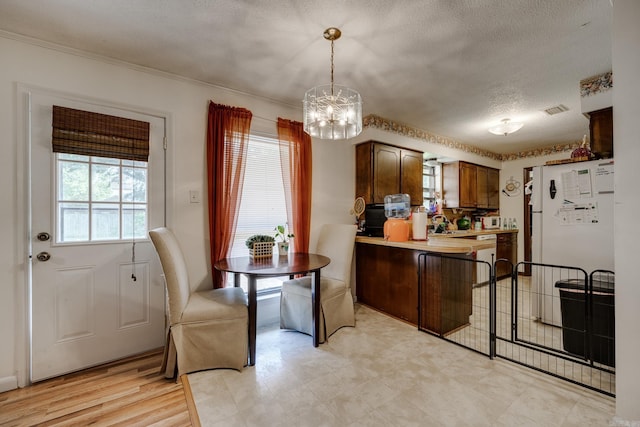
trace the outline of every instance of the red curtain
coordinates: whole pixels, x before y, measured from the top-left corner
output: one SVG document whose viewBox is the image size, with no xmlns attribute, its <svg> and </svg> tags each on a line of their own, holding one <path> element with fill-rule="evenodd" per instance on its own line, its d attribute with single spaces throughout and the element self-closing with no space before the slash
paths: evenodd
<svg viewBox="0 0 640 427">
<path fill-rule="evenodd" d="M 311 137 L 303 129 L 303 124 L 299 122 L 278 118 L 278 134 L 282 174 L 285 192 L 286 205 L 289 228 L 294 235 L 294 248 L 296 252 L 308 252 L 309 246 L 311 211 L 312 172 L 312 156 Z"/>
<path fill-rule="evenodd" d="M 209 222 L 211 261 L 211 266 L 218 260 L 227 256 L 234 237 L 244 178 L 245 166 L 245 159 L 247 151 L 252 113 L 244 108 L 231 107 L 210 102 L 208 116 L 207 151 Z M 219 288 L 224 286 L 224 278 L 223 273 L 213 269 L 213 288 Z"/>
</svg>

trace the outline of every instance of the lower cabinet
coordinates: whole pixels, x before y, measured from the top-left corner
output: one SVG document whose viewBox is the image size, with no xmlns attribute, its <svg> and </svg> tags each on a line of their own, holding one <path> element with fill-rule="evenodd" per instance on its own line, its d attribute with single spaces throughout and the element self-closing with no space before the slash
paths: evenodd
<svg viewBox="0 0 640 427">
<path fill-rule="evenodd" d="M 420 324 L 421 329 L 444 335 L 468 324 L 472 308 L 473 263 L 445 257 L 431 256 L 426 257 L 426 266 L 422 270 L 421 291 L 419 292 L 418 268 L 420 251 L 379 245 L 358 243 L 356 247 L 356 293 L 358 301 L 390 315 L 416 325 Z M 471 259 L 470 255 L 461 255 L 455 257 Z"/>
<path fill-rule="evenodd" d="M 356 293 L 358 301 L 398 318 L 417 325 L 418 317 L 418 258 L 419 252 L 413 250 L 377 245 L 358 243 L 356 247 Z"/>
<path fill-rule="evenodd" d="M 511 274 L 513 265 L 517 264 L 517 233 L 513 232 L 514 233 L 501 233 L 497 235 L 496 250 L 496 260 L 505 259 L 510 262 L 501 261 L 496 263 L 496 269 L 495 273 L 498 280 L 507 277 Z"/>
<path fill-rule="evenodd" d="M 426 268 L 423 268 L 423 273 L 420 312 L 420 328 L 444 335 L 469 324 L 469 318 L 472 313 L 472 291 L 475 263 L 462 260 L 472 258 L 468 256 L 455 256 L 455 258 L 448 257 L 428 256 L 426 260 Z"/>
</svg>

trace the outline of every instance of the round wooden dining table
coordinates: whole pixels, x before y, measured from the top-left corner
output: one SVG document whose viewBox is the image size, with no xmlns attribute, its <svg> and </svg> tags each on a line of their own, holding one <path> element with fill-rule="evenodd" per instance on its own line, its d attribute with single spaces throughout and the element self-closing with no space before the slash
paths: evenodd
<svg viewBox="0 0 640 427">
<path fill-rule="evenodd" d="M 289 276 L 312 273 L 312 311 L 313 333 L 313 344 L 316 348 L 319 344 L 320 283 L 320 270 L 331 262 L 330 258 L 322 255 L 310 253 L 291 253 L 286 256 L 280 256 L 276 254 L 268 258 L 234 257 L 221 259 L 214 263 L 214 268 L 223 272 L 234 273 L 234 286 L 239 286 L 240 282 L 239 278 L 241 274 L 246 276 L 248 281 L 249 341 L 249 366 L 255 365 L 257 316 L 257 280 L 264 277 Z"/>
</svg>

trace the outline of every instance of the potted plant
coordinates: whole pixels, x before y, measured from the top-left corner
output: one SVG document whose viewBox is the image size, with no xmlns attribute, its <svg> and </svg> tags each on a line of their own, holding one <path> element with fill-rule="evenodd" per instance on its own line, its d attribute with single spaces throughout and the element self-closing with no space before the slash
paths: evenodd
<svg viewBox="0 0 640 427">
<path fill-rule="evenodd" d="M 293 233 L 288 233 L 285 225 L 279 225 L 274 228 L 275 233 L 274 237 L 276 240 L 279 239 L 281 240 L 278 242 L 278 251 L 281 256 L 288 254 L 289 248 L 289 239 L 295 237 Z"/>
<path fill-rule="evenodd" d="M 273 246 L 275 241 L 274 237 L 267 235 L 262 235 L 258 234 L 249 237 L 245 242 L 245 244 L 249 250 L 251 258 L 262 258 L 271 257 L 273 252 Z"/>
</svg>

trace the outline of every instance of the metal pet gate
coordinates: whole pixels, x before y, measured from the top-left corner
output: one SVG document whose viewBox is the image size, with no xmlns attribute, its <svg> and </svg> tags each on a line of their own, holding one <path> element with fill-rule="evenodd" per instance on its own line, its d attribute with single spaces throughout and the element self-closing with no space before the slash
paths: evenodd
<svg viewBox="0 0 640 427">
<path fill-rule="evenodd" d="M 464 257 L 423 252 L 419 257 L 419 292 L 418 325 L 419 329 L 492 358 L 499 357 L 566 380 L 610 396 L 615 396 L 615 356 L 614 303 L 615 273 L 607 270 L 596 270 L 590 273 L 575 267 L 524 262 L 513 265 L 506 259 L 496 260 L 493 264 Z M 439 292 L 440 306 L 435 307 L 429 303 L 429 296 L 433 296 L 433 292 Z M 430 270 L 440 272 L 438 277 L 434 277 Z M 434 282 L 442 288 L 432 290 Z"/>
</svg>

